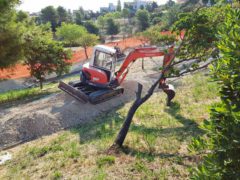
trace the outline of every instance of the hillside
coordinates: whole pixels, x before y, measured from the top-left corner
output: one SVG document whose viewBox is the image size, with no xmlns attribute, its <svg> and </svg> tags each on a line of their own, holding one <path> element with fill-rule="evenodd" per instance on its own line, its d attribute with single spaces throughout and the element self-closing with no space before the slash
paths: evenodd
<svg viewBox="0 0 240 180">
<path fill-rule="evenodd" d="M 192 137 L 202 133 L 197 125 L 209 116 L 208 111 L 209 105 L 218 100 L 217 95 L 217 88 L 215 83 L 209 82 L 208 77 L 203 73 L 199 73 L 176 81 L 177 95 L 171 108 L 165 106 L 165 95 L 161 92 L 155 93 L 152 98 L 138 110 L 135 116 L 123 149 L 119 154 L 111 155 L 107 155 L 106 151 L 113 142 L 117 132 L 120 128 L 131 102 L 116 108 L 109 112 L 99 116 L 92 121 L 79 126 L 79 127 L 59 132 L 53 135 L 43 137 L 40 139 L 29 142 L 12 149 L 8 151 L 13 154 L 13 159 L 0 167 L 0 179 L 23 178 L 40 179 L 38 178 L 57 179 L 62 177 L 65 179 L 185 179 L 189 176 L 187 169 L 193 167 L 197 162 L 197 157 L 193 157 L 186 149 Z"/>
</svg>

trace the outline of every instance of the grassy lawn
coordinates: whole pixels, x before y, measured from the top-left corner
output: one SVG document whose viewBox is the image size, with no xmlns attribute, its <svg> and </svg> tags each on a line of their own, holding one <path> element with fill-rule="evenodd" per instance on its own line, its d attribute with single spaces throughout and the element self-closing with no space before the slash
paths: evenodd
<svg viewBox="0 0 240 180">
<path fill-rule="evenodd" d="M 54 82 L 55 83 L 51 83 L 44 85 L 42 91 L 39 87 L 16 90 L 9 91 L 2 93 L 0 93 L 0 106 L 8 107 L 13 106 L 19 104 L 26 103 L 31 101 L 36 100 L 45 96 L 55 93 L 60 92 L 60 90 L 58 88 L 58 83 Z M 74 75 L 74 76 L 64 79 L 64 81 L 69 82 L 67 81 L 75 80 L 79 79 L 79 75 Z"/>
<path fill-rule="evenodd" d="M 209 117 L 208 106 L 217 101 L 217 88 L 216 84 L 208 81 L 208 78 L 201 73 L 193 76 L 186 77 L 178 83 L 177 94 L 171 107 L 165 107 L 165 95 L 162 93 L 155 93 L 152 98 L 139 109 L 136 114 L 123 148 L 120 154 L 108 155 L 104 152 L 109 148 L 113 142 L 115 137 L 123 122 L 127 112 L 131 104 L 127 104 L 99 117 L 92 122 L 70 130 L 62 131 L 53 135 L 44 137 L 9 150 L 13 155 L 13 159 L 0 167 L 0 179 L 37 179 L 41 178 L 48 179 L 100 179 L 169 179 L 187 179 L 189 176 L 188 169 L 192 167 L 197 163 L 196 159 L 188 152 L 187 147 L 192 137 L 201 134 L 198 124 Z"/>
</svg>

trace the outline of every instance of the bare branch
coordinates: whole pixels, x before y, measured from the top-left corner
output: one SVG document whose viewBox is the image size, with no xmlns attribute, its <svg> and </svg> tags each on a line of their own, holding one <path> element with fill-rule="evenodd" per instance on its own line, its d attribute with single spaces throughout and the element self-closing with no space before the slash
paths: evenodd
<svg viewBox="0 0 240 180">
<path fill-rule="evenodd" d="M 188 59 L 184 59 L 174 63 L 173 62 L 171 66 L 174 66 L 182 63 L 188 61 L 194 60 L 198 60 L 199 61 L 198 59 L 200 58 L 194 58 L 196 59 L 190 58 Z"/>
<path fill-rule="evenodd" d="M 204 65 L 197 68 L 185 71 L 184 71 L 177 75 L 166 77 L 169 78 L 175 78 L 183 76 L 185 74 L 197 71 L 203 69 L 207 68 L 212 62 L 212 61 Z"/>
</svg>

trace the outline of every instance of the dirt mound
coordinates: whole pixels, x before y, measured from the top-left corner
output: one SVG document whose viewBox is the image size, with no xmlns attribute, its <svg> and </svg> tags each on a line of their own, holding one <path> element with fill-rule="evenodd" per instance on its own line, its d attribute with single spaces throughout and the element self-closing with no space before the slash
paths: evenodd
<svg viewBox="0 0 240 180">
<path fill-rule="evenodd" d="M 79 124 L 87 122 L 93 119 L 102 113 L 110 110 L 134 99 L 135 97 L 135 91 L 137 87 L 137 83 L 133 81 L 129 81 L 123 84 L 125 90 L 124 94 L 118 97 L 112 99 L 108 101 L 97 105 L 93 105 L 88 103 L 84 104 L 76 100 L 65 93 L 61 93 L 21 106 L 5 110 L 0 111 L 0 115 L 1 119 L 0 124 L 0 149 L 7 145 L 11 143 L 16 143 L 20 141 L 24 141 L 32 139 L 58 131 L 67 128 L 75 126 Z"/>
</svg>

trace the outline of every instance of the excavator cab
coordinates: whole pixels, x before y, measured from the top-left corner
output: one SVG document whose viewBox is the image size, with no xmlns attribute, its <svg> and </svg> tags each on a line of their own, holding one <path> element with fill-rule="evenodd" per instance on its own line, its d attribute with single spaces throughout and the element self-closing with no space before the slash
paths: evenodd
<svg viewBox="0 0 240 180">
<path fill-rule="evenodd" d="M 110 81 L 112 77 L 112 74 L 114 74 L 115 68 L 116 56 L 114 52 L 113 54 L 100 51 L 97 48 L 94 55 L 93 67 L 97 67 L 96 68 L 105 72 L 107 76 L 108 81 Z"/>
<path fill-rule="evenodd" d="M 117 59 L 116 52 L 115 48 L 111 48 L 106 46 L 99 45 L 94 48 L 93 55 L 89 63 L 84 64 L 82 67 L 81 73 L 80 77 L 82 82 L 86 82 L 86 84 L 89 84 L 93 86 L 101 88 L 108 87 L 110 82 L 112 82 L 115 78 L 115 67 Z"/>
</svg>

